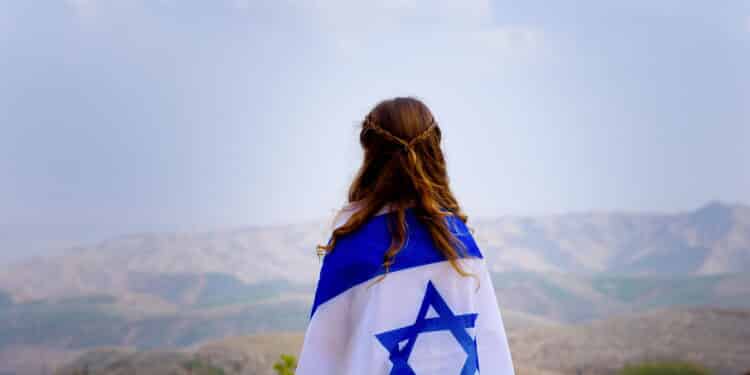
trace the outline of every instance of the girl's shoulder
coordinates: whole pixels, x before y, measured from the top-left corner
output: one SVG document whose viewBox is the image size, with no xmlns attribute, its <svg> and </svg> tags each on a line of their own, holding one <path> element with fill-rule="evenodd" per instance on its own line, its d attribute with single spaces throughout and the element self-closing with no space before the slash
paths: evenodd
<svg viewBox="0 0 750 375">
<path fill-rule="evenodd" d="M 384 255 L 392 241 L 385 208 L 380 214 L 374 216 L 356 230 L 338 239 L 334 249 L 323 257 L 322 265 L 313 310 L 320 304 L 350 287 L 382 275 L 387 271 L 383 265 Z M 408 209 L 406 215 L 407 232 L 405 242 L 388 271 L 396 272 L 445 261 L 445 257 L 435 246 L 427 227 L 420 222 L 412 209 Z M 450 230 L 464 246 L 465 255 L 477 258 L 483 258 L 482 254 L 464 222 L 455 215 L 446 217 Z M 344 206 L 337 215 L 337 224 L 342 225 L 357 209 L 356 204 Z"/>
<path fill-rule="evenodd" d="M 338 239 L 335 251 L 331 253 L 348 258 L 352 257 L 359 261 L 361 257 L 370 258 L 380 264 L 384 254 L 391 242 L 391 232 L 388 221 L 388 215 L 392 210 L 389 205 L 385 205 L 375 215 L 370 218 L 361 226 L 354 231 Z M 432 252 L 435 248 L 430 234 L 425 225 L 420 222 L 413 208 L 407 208 L 406 213 L 407 239 L 403 249 L 420 248 L 422 252 Z M 468 251 L 466 255 L 482 257 L 481 252 L 476 244 L 470 229 L 457 215 L 450 215 L 445 218 L 448 229 L 459 241 L 464 243 L 465 247 Z M 352 202 L 341 207 L 336 213 L 331 224 L 331 231 L 345 224 L 349 219 L 362 205 L 358 202 Z"/>
<path fill-rule="evenodd" d="M 331 221 L 330 227 L 331 231 L 332 231 L 345 224 L 354 213 L 358 210 L 362 208 L 361 202 L 356 201 L 354 202 L 350 202 L 344 205 L 336 211 L 334 216 Z M 390 212 L 390 207 L 387 205 L 381 208 L 379 212 L 375 215 L 376 217 Z"/>
</svg>

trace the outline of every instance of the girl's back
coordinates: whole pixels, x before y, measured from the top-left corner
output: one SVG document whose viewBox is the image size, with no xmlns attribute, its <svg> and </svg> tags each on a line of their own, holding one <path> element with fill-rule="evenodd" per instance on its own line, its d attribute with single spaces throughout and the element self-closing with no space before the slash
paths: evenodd
<svg viewBox="0 0 750 375">
<path fill-rule="evenodd" d="M 365 149 L 365 161 L 350 191 L 350 205 L 343 210 L 328 245 L 318 247 L 325 252 L 309 323 L 296 375 L 376 374 L 425 375 L 514 374 L 506 334 L 490 276 L 481 252 L 465 223 L 466 219 L 448 188 L 442 155 L 438 147 L 440 136 L 424 105 L 414 99 L 397 99 L 379 104 L 366 119 L 360 139 Z M 412 121 L 413 129 L 404 128 L 409 121 L 409 111 L 426 121 Z M 372 125 L 373 117 L 390 130 Z M 396 144 L 396 150 L 386 148 L 387 142 Z M 394 136 L 396 132 L 413 134 Z M 378 131 L 366 133 L 375 126 Z"/>
</svg>

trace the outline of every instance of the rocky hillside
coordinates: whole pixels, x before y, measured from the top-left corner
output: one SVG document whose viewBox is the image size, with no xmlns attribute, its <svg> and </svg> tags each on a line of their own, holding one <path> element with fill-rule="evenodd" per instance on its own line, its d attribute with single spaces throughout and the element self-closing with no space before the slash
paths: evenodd
<svg viewBox="0 0 750 375">
<path fill-rule="evenodd" d="M 738 374 L 750 368 L 750 310 L 693 309 L 689 310 L 662 310 L 636 315 L 618 317 L 582 325 L 565 326 L 543 323 L 521 327 L 509 323 L 509 338 L 514 362 L 520 375 L 537 374 L 612 374 L 628 363 L 657 359 L 692 361 L 703 365 L 721 374 Z M 270 335 L 228 338 L 179 352 L 151 351 L 138 352 L 126 349 L 100 349 L 86 353 L 58 371 L 57 375 L 74 375 L 75 371 L 87 368 L 94 373 L 103 375 L 138 374 L 210 374 L 211 369 L 220 369 L 227 375 L 272 375 L 271 366 L 281 353 L 298 353 L 302 340 L 302 334 L 278 334 Z"/>
<path fill-rule="evenodd" d="M 60 255 L 47 257 L 37 257 L 17 264 L 5 265 L 0 271 L 0 289 L 11 293 L 17 301 L 54 298 L 64 296 L 104 293 L 138 298 L 139 289 L 150 275 L 168 275 L 181 274 L 196 275 L 217 273 L 229 275 L 246 283 L 282 280 L 291 283 L 313 283 L 318 271 L 318 261 L 314 247 L 326 237 L 323 223 L 304 225 L 296 225 L 262 228 L 247 228 L 215 232 L 195 233 L 161 233 L 133 234 L 115 238 L 92 245 L 72 248 Z M 175 278 L 171 282 L 176 285 L 182 282 Z"/>
<path fill-rule="evenodd" d="M 74 375 L 88 369 L 91 374 L 112 375 L 161 375 L 166 374 L 183 375 L 214 375 L 219 374 L 274 375 L 273 365 L 282 353 L 296 353 L 302 345 L 302 335 L 298 333 L 231 337 L 207 343 L 199 347 L 178 351 L 157 350 L 147 351 L 138 351 L 128 348 L 101 348 L 85 353 L 75 360 L 57 370 L 56 375 Z"/>
<path fill-rule="evenodd" d="M 134 234 L 71 249 L 59 256 L 36 258 L 0 268 L 0 372 L 39 373 L 47 365 L 95 347 L 131 347 L 138 350 L 161 348 L 185 348 L 230 336 L 302 330 L 306 323 L 319 265 L 313 246 L 328 239 L 325 222 L 274 227 L 248 228 L 202 233 Z M 557 325 L 585 323 L 619 314 L 630 314 L 671 307 L 750 308 L 750 207 L 712 203 L 691 212 L 670 214 L 585 213 L 533 218 L 514 217 L 469 221 L 492 269 L 500 307 L 519 320 Z M 15 371 L 33 367 L 31 372 Z"/>
<path fill-rule="evenodd" d="M 538 369 L 557 370 L 567 374 L 585 373 L 594 374 L 612 373 L 626 364 L 646 360 L 679 360 L 699 363 L 721 374 L 739 374 L 750 369 L 750 310 L 690 309 L 665 309 L 640 314 L 615 317 L 583 325 L 554 328 L 532 329 L 514 334 L 510 338 L 514 359 L 522 364 L 529 364 Z"/>
</svg>

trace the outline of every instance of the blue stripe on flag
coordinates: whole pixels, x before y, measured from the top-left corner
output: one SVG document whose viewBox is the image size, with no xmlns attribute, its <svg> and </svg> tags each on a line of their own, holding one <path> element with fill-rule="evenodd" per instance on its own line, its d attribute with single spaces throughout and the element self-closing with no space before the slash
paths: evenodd
<svg viewBox="0 0 750 375">
<path fill-rule="evenodd" d="M 391 242 L 391 237 L 388 227 L 388 214 L 374 216 L 356 231 L 338 239 L 335 249 L 324 257 L 311 314 L 311 318 L 320 305 L 353 287 L 372 278 L 383 274 L 385 270 L 382 265 L 384 254 Z M 434 245 L 427 229 L 415 216 L 412 208 L 406 209 L 407 237 L 405 245 L 397 255 L 395 261 L 390 268 L 390 272 L 421 266 L 446 260 Z M 456 216 L 445 217 L 449 228 L 460 241 L 465 244 L 467 254 L 472 257 L 483 258 L 482 254 L 465 224 Z"/>
</svg>

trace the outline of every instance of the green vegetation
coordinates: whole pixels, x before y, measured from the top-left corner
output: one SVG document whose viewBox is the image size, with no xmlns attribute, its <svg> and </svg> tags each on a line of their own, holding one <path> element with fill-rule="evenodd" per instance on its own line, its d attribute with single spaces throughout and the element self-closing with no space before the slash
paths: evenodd
<svg viewBox="0 0 750 375">
<path fill-rule="evenodd" d="M 17 304 L 0 309 L 0 348 L 6 345 L 15 344 L 43 344 L 66 338 L 76 338 L 68 345 L 72 348 L 80 348 L 113 344 L 119 342 L 124 335 L 125 321 L 119 316 L 100 310 L 97 305 L 83 304 L 62 304 L 51 301 L 36 301 Z"/>
<path fill-rule="evenodd" d="M 196 307 L 212 307 L 232 304 L 253 303 L 279 295 L 286 291 L 293 290 L 294 286 L 287 281 L 283 280 L 275 280 L 251 284 L 247 284 L 231 275 L 223 273 L 209 273 L 205 275 L 205 284 L 200 293 L 195 303 Z"/>
<path fill-rule="evenodd" d="M 522 271 L 508 271 L 492 274 L 492 280 L 498 294 L 502 295 L 507 290 L 521 289 L 538 291 L 545 298 L 539 299 L 530 298 L 522 308 L 525 312 L 542 316 L 555 315 L 559 312 L 565 320 L 575 322 L 588 320 L 595 317 L 595 302 L 577 294 L 548 275 L 541 273 Z"/>
<path fill-rule="evenodd" d="M 684 362 L 671 362 L 666 361 L 662 362 L 647 362 L 631 365 L 626 365 L 617 375 L 709 375 L 712 373 L 700 366 L 695 364 Z"/>
<path fill-rule="evenodd" d="M 663 275 L 672 275 L 689 274 L 700 268 L 700 267 L 706 260 L 706 254 L 709 254 L 711 250 L 707 248 L 690 246 L 679 241 L 676 242 L 667 236 L 660 238 L 656 244 L 660 250 L 659 252 L 653 252 L 635 261 L 631 264 L 625 264 L 621 266 L 619 270 L 626 273 L 632 273 L 636 274 L 640 272 L 653 273 L 657 273 Z"/>
<path fill-rule="evenodd" d="M 211 318 L 191 321 L 190 325 L 182 328 L 174 342 L 179 346 L 186 346 L 210 337 L 214 337 L 223 332 L 232 332 L 232 334 L 247 334 L 283 330 L 303 330 L 306 326 L 310 308 L 307 304 L 296 302 L 281 302 L 283 303 L 253 306 L 246 308 L 239 312 L 223 316 L 219 318 Z M 161 332 L 159 327 L 163 327 L 164 323 L 156 321 L 149 321 L 148 325 L 153 325 L 155 333 Z M 167 318 L 172 325 L 181 321 L 179 314 Z"/>
<path fill-rule="evenodd" d="M 273 368 L 277 373 L 279 375 L 294 375 L 297 365 L 297 359 L 294 355 L 281 354 L 280 360 L 275 363 Z"/>
<path fill-rule="evenodd" d="M 714 290 L 716 284 L 730 276 L 724 275 L 653 277 L 617 276 L 603 276 L 592 277 L 590 281 L 594 289 L 608 296 L 627 303 L 637 303 L 645 308 L 673 305 L 722 305 L 715 295 Z"/>
<path fill-rule="evenodd" d="M 199 375 L 225 375 L 225 372 L 222 368 L 216 367 L 207 362 L 203 361 L 199 359 L 195 358 L 185 362 L 182 365 L 183 368 L 187 370 L 192 374 Z"/>
<path fill-rule="evenodd" d="M 743 289 L 734 294 L 725 294 L 718 292 L 718 288 L 723 284 L 740 285 L 748 277 L 739 273 L 711 275 L 678 275 L 648 276 L 597 274 L 585 276 L 569 274 L 549 274 L 524 271 L 507 271 L 491 274 L 498 296 L 509 295 L 519 296 L 519 291 L 524 291 L 524 296 L 516 308 L 524 312 L 542 316 L 558 318 L 567 322 L 581 322 L 601 317 L 602 311 L 607 311 L 606 304 L 629 306 L 634 311 L 644 311 L 656 308 L 669 307 L 695 307 L 702 306 L 733 308 L 750 308 L 750 291 Z"/>
<path fill-rule="evenodd" d="M 161 292 L 178 300 L 187 300 L 178 294 L 187 291 L 179 284 L 182 280 L 188 284 L 202 280 L 198 290 L 190 286 L 189 301 L 195 303 L 175 313 L 131 314 L 110 295 L 98 294 L 13 303 L 11 293 L 0 289 L 0 350 L 10 345 L 43 345 L 65 342 L 69 349 L 75 349 L 122 344 L 124 336 L 129 338 L 128 344 L 142 350 L 170 346 L 185 347 L 207 339 L 229 335 L 246 335 L 264 332 L 304 330 L 309 314 L 309 302 L 299 299 L 271 302 L 274 297 L 292 291 L 302 293 L 306 287 L 286 282 L 268 282 L 247 284 L 229 274 L 214 273 L 210 274 L 162 275 L 144 275 L 138 285 L 142 292 L 155 295 Z M 750 292 L 743 286 L 748 276 L 739 274 L 673 276 L 669 277 L 600 275 L 582 276 L 538 273 L 523 271 L 512 271 L 491 274 L 498 296 L 520 296 L 515 302 L 519 311 L 568 322 L 579 322 L 603 316 L 605 304 L 622 305 L 639 311 L 675 305 L 681 306 L 750 307 Z M 728 294 L 717 293 L 717 287 L 725 284 L 734 285 L 739 292 Z M 208 315 L 202 307 L 217 307 Z M 217 308 L 228 304 L 234 305 L 230 309 Z"/>
<path fill-rule="evenodd" d="M 180 305 L 191 304 L 191 307 L 200 308 L 208 308 L 241 304 L 254 304 L 263 300 L 275 297 L 290 291 L 296 291 L 313 293 L 312 287 L 295 285 L 285 280 L 273 280 L 249 284 L 228 273 L 211 272 L 200 274 L 196 273 L 160 274 L 143 273 L 132 279 L 130 287 L 135 291 L 155 296 L 172 303 Z M 184 298 L 194 291 L 198 291 L 195 299 L 188 302 Z"/>
<path fill-rule="evenodd" d="M 492 276 L 493 283 L 497 288 L 501 288 L 513 283 L 523 283 L 532 284 L 538 287 L 542 290 L 551 298 L 558 301 L 584 302 L 580 297 L 563 288 L 544 274 L 524 271 L 507 271 L 509 272 L 495 273 Z"/>
<path fill-rule="evenodd" d="M 206 339 L 228 334 L 249 334 L 279 330 L 302 330 L 306 325 L 310 307 L 306 303 L 294 301 L 245 307 L 238 311 L 211 317 L 181 313 L 147 316 L 134 320 L 129 319 L 105 302 L 110 298 L 103 296 L 94 296 L 90 298 L 66 299 L 64 303 L 53 300 L 39 300 L 0 307 L 0 349 L 9 345 L 41 345 L 65 341 L 72 349 L 121 344 L 124 337 L 131 333 L 131 344 L 140 349 L 158 348 L 167 345 L 187 346 Z M 180 325 L 180 330 L 169 330 Z M 164 332 L 173 332 L 169 336 Z"/>
<path fill-rule="evenodd" d="M 191 288 L 200 283 L 200 275 L 196 274 L 184 273 L 175 274 L 171 273 L 158 274 L 152 273 L 138 273 L 132 272 L 129 282 L 130 289 L 136 292 L 153 295 L 169 302 L 179 304 L 184 296 Z"/>
</svg>

